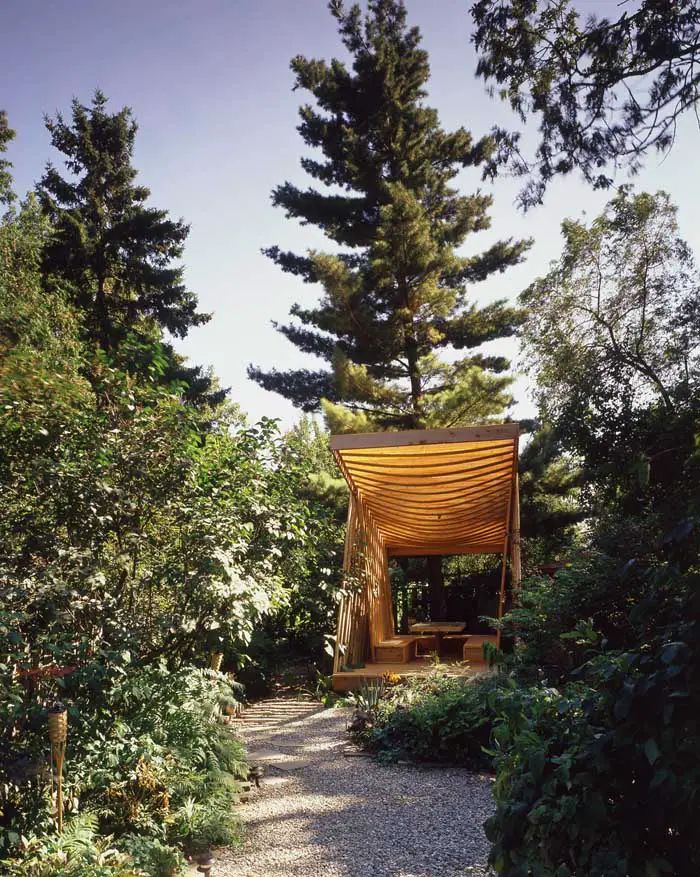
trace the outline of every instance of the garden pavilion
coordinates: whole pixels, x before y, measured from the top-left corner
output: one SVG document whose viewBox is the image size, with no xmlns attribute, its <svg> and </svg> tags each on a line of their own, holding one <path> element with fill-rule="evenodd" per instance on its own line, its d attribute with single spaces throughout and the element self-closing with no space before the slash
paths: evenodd
<svg viewBox="0 0 700 877">
<path fill-rule="evenodd" d="M 518 423 L 457 428 L 341 435 L 331 437 L 331 448 L 351 491 L 344 554 L 344 591 L 340 606 L 333 667 L 333 685 L 337 691 L 355 688 L 364 680 L 392 673 L 403 675 L 425 672 L 428 666 L 419 653 L 420 633 L 400 636 L 394 628 L 389 565 L 392 557 L 497 553 L 502 555 L 498 616 L 502 616 L 505 604 L 507 564 L 510 558 L 512 587 L 520 582 L 519 507 L 517 463 L 519 431 Z M 463 657 L 470 665 L 454 665 L 454 673 L 482 671 L 482 642 L 488 638 L 499 644 L 499 632 L 492 637 L 477 636 L 465 631 L 459 638 L 463 643 Z M 461 625 L 447 622 L 444 628 L 451 633 Z"/>
</svg>

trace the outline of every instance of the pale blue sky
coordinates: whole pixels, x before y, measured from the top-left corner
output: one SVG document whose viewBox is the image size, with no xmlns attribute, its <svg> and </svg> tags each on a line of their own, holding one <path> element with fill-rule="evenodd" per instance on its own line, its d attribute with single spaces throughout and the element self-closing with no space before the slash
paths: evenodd
<svg viewBox="0 0 700 877">
<path fill-rule="evenodd" d="M 28 190 L 39 177 L 51 151 L 41 115 L 67 109 L 73 95 L 87 103 L 97 85 L 106 92 L 114 109 L 129 104 L 140 124 L 135 159 L 141 181 L 152 189 L 152 204 L 184 218 L 192 227 L 185 254 L 187 283 L 214 319 L 177 346 L 195 362 L 213 366 L 234 399 L 253 418 L 273 415 L 289 426 L 298 413 L 277 394 L 267 393 L 247 379 L 244 368 L 250 362 L 273 367 L 314 367 L 312 358 L 302 355 L 270 326 L 270 320 L 284 321 L 291 302 L 314 303 L 320 291 L 282 273 L 259 252 L 271 243 L 295 250 L 324 246 L 320 233 L 287 220 L 270 203 L 271 188 L 288 179 L 303 185 L 307 182 L 298 164 L 304 146 L 296 130 L 298 105 L 306 96 L 293 92 L 289 61 L 296 53 L 326 58 L 343 53 L 325 0 L 62 0 L 4 0 L 2 6 L 3 55 L 0 101 L 18 135 L 10 151 L 18 192 Z M 438 109 L 446 129 L 464 125 L 479 137 L 495 123 L 515 124 L 504 106 L 488 98 L 474 75 L 475 57 L 469 42 L 469 0 L 407 0 L 410 21 L 420 26 L 431 61 L 430 103 Z M 536 241 L 525 263 L 473 289 L 477 301 L 515 297 L 560 252 L 559 225 L 564 216 L 596 215 L 607 199 L 574 178 L 558 181 L 548 192 L 545 205 L 523 216 L 513 206 L 519 184 L 504 179 L 492 187 L 482 185 L 475 171 L 460 176 L 462 190 L 493 189 L 493 228 L 468 240 L 464 252 L 477 252 L 497 238 L 533 236 Z M 700 178 L 697 171 L 698 129 L 692 116 L 680 124 L 676 148 L 665 162 L 652 156 L 636 185 L 651 190 L 665 187 L 679 207 L 682 233 L 700 252 Z M 518 381 L 516 415 L 529 415 L 526 381 Z M 491 345 L 508 356 L 517 354 L 514 343 Z M 609 0 L 582 5 L 599 10 L 615 5 Z"/>
</svg>

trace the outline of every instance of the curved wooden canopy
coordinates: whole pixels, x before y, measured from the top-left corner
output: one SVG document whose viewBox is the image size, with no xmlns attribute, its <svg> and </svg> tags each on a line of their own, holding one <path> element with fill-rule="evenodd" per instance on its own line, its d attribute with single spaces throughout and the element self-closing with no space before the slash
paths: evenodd
<svg viewBox="0 0 700 877">
<path fill-rule="evenodd" d="M 331 446 L 341 469 L 354 495 L 364 504 L 390 555 L 458 554 L 502 552 L 508 532 L 511 501 L 517 469 L 519 427 L 517 423 L 499 425 L 432 430 L 374 433 L 332 436 Z"/>
</svg>

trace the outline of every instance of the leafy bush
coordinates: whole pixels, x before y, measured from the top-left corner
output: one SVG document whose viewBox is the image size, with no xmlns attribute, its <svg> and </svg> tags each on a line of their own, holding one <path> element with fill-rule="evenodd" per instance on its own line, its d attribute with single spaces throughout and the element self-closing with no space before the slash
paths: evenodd
<svg viewBox="0 0 700 877">
<path fill-rule="evenodd" d="M 120 840 L 118 847 L 130 856 L 136 868 L 144 872 L 151 877 L 170 877 L 180 874 L 185 864 L 185 859 L 180 850 L 164 843 L 155 838 L 133 835 L 128 835 Z"/>
<path fill-rule="evenodd" d="M 644 597 L 648 582 L 641 576 L 631 575 L 621 561 L 599 554 L 592 554 L 579 559 L 557 572 L 554 582 L 549 576 L 531 577 L 522 582 L 517 603 L 504 617 L 503 626 L 505 635 L 517 637 L 519 644 L 516 668 L 521 679 L 532 682 L 542 678 L 553 685 L 564 681 L 594 653 L 604 649 L 622 648 L 635 642 L 635 633 L 628 623 L 629 608 Z"/>
<path fill-rule="evenodd" d="M 236 801 L 235 797 L 230 790 L 221 789 L 204 803 L 189 796 L 173 814 L 170 834 L 190 854 L 197 854 L 216 846 L 232 845 L 240 839 L 240 827 L 232 809 Z"/>
<path fill-rule="evenodd" d="M 130 856 L 114 848 L 111 837 L 97 836 L 98 824 L 95 814 L 85 813 L 67 823 L 62 835 L 48 835 L 33 838 L 24 843 L 21 857 L 7 860 L 2 863 L 8 877 L 142 877 L 143 873 L 135 866 Z"/>
<path fill-rule="evenodd" d="M 235 703 L 240 693 L 223 674 L 191 668 L 170 671 L 164 666 L 135 668 L 113 665 L 100 679 L 105 685 L 98 708 L 91 702 L 86 687 L 95 674 L 73 674 L 62 681 L 61 690 L 70 711 L 69 736 L 64 774 L 67 806 L 98 814 L 101 830 L 119 837 L 134 832 L 176 844 L 185 837 L 174 814 L 190 800 L 224 827 L 216 838 L 211 826 L 203 825 L 199 835 L 224 844 L 238 837 L 231 815 L 231 803 L 247 770 L 243 748 L 221 721 L 223 708 Z M 26 789 L 19 789 L 13 819 L 8 811 L 2 814 L 6 850 L 17 846 L 21 835 L 31 836 L 51 830 L 50 800 L 45 793 L 30 799 Z M 23 737 L 27 753 L 42 748 L 45 738 L 45 723 Z M 199 836 L 193 828 L 189 833 L 197 844 Z M 91 707 L 83 712 L 83 695 Z"/>
<path fill-rule="evenodd" d="M 438 761 L 475 766 L 489 763 L 489 756 L 484 752 L 489 743 L 493 718 L 493 695 L 512 684 L 505 676 L 493 675 L 470 680 L 447 676 L 437 670 L 429 675 L 412 677 L 394 686 L 387 686 L 376 703 L 365 702 L 361 696 L 355 722 L 351 726 L 356 740 L 367 749 L 389 759 L 405 758 L 420 761 Z"/>
<path fill-rule="evenodd" d="M 494 844 L 490 859 L 502 877 L 601 877 L 687 877 L 700 873 L 700 844 L 697 839 L 698 793 L 700 786 L 700 662 L 700 574 L 663 567 L 636 574 L 644 579 L 645 597 L 629 609 L 624 621 L 637 636 L 637 647 L 594 655 L 578 674 L 580 681 L 567 684 L 561 690 L 541 688 L 515 690 L 498 699 L 499 718 L 494 734 L 497 750 L 497 813 L 487 824 L 487 834 Z"/>
</svg>

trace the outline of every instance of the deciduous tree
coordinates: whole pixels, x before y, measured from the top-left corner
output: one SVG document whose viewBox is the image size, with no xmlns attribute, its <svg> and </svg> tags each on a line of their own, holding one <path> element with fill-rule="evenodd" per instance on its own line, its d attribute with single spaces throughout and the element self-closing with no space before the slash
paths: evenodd
<svg viewBox="0 0 700 877">
<path fill-rule="evenodd" d="M 601 215 L 590 223 L 567 219 L 562 225 L 564 251 L 546 276 L 537 280 L 522 294 L 521 302 L 529 314 L 522 333 L 537 387 L 538 401 L 545 421 L 552 424 L 565 447 L 581 456 L 589 480 L 608 487 L 616 496 L 620 488 L 641 497 L 654 488 L 662 500 L 670 484 L 683 485 L 677 474 L 689 463 L 699 409 L 700 375 L 700 280 L 689 246 L 680 238 L 675 208 L 665 192 L 635 194 L 623 187 Z M 672 515 L 680 514 L 678 495 L 673 503 Z"/>
<path fill-rule="evenodd" d="M 616 19 L 590 14 L 586 4 L 563 0 L 477 0 L 470 9 L 476 26 L 473 39 L 480 56 L 476 72 L 511 105 L 523 122 L 534 116 L 539 122 L 539 141 L 532 161 L 519 152 L 520 136 L 501 130 L 495 133 L 500 146 L 490 167 L 493 172 L 503 161 L 519 174 L 531 176 L 520 197 L 525 208 L 541 202 L 550 179 L 577 169 L 598 188 L 611 185 L 610 169 L 621 165 L 637 172 L 649 151 L 667 152 L 674 143 L 678 117 L 697 106 L 700 86 L 700 8 L 695 0 L 637 0 L 615 4 Z"/>
</svg>

